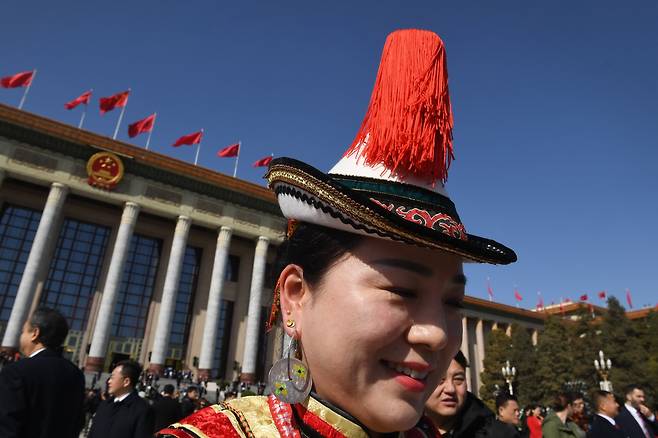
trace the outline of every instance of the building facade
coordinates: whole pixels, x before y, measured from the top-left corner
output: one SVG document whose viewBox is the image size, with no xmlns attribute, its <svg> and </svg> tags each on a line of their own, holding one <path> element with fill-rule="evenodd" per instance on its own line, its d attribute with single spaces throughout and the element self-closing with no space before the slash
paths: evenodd
<svg viewBox="0 0 658 438">
<path fill-rule="evenodd" d="M 158 373 L 165 367 L 189 370 L 212 379 L 257 381 L 264 379 L 271 363 L 280 355 L 282 330 L 266 335 L 264 328 L 270 307 L 273 283 L 272 270 L 276 249 L 283 239 L 286 226 L 273 194 L 266 188 L 0 104 L 0 335 L 3 350 L 16 351 L 23 322 L 39 304 L 57 308 L 67 317 L 71 328 L 66 344 L 66 356 L 89 371 L 109 370 L 114 362 L 131 357 Z M 470 389 L 478 393 L 488 333 L 497 328 L 510 333 L 513 322 L 530 332 L 535 343 L 547 314 L 573 310 L 560 307 L 540 313 L 466 296 L 463 317 L 462 350 L 471 363 L 467 375 Z"/>
<path fill-rule="evenodd" d="M 0 332 L 3 350 L 15 351 L 24 320 L 39 304 L 57 308 L 67 317 L 71 330 L 66 342 L 66 355 L 89 371 L 106 370 L 119 359 L 134 358 L 159 373 L 165 367 L 190 369 L 213 378 L 259 380 L 273 357 L 276 336 L 265 337 L 264 326 L 272 296 L 271 268 L 276 247 L 282 240 L 285 225 L 273 195 L 268 189 L 6 106 L 0 106 Z"/>
</svg>

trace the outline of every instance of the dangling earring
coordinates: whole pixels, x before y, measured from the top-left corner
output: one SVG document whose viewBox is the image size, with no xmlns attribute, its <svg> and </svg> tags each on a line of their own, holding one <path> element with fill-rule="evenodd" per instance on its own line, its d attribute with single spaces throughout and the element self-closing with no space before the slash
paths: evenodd
<svg viewBox="0 0 658 438">
<path fill-rule="evenodd" d="M 297 359 L 299 344 L 296 339 L 292 339 L 286 353 L 282 358 L 275 362 L 269 372 L 268 379 L 269 385 L 273 394 L 280 400 L 286 403 L 293 404 L 303 402 L 308 398 L 312 385 L 312 381 L 309 368 L 301 360 Z"/>
</svg>

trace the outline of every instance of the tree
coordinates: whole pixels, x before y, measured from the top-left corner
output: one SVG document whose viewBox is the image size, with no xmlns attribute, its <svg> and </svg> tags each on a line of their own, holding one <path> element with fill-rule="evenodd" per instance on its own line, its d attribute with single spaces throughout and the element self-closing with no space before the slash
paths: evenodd
<svg viewBox="0 0 658 438">
<path fill-rule="evenodd" d="M 645 376 L 645 393 L 647 397 L 647 401 L 648 405 L 654 405 L 657 400 L 658 394 L 658 336 L 655 335 L 658 333 L 658 312 L 651 310 L 646 317 L 638 320 L 633 323 L 638 334 L 642 349 L 647 353 L 647 363 L 643 368 Z"/>
<path fill-rule="evenodd" d="M 508 359 L 509 361 L 512 347 L 511 340 L 502 330 L 494 329 L 486 336 L 486 354 L 483 363 L 483 369 L 481 376 L 480 398 L 493 410 L 495 410 L 495 396 L 502 390 L 507 390 L 506 382 L 502 374 L 502 368 Z"/>
<path fill-rule="evenodd" d="M 601 340 L 601 325 L 600 320 L 596 321 L 587 306 L 581 305 L 576 315 L 577 321 L 568 325 L 567 329 L 569 333 L 569 342 L 567 345 L 571 353 L 573 360 L 573 382 L 582 382 L 582 387 L 575 386 L 580 391 L 588 393 L 599 388 L 599 378 L 595 369 L 593 362 L 598 356 L 598 352 L 602 347 Z"/>
<path fill-rule="evenodd" d="M 521 405 L 526 407 L 528 404 L 538 402 L 536 395 L 539 388 L 539 383 L 536 375 L 537 363 L 536 351 L 535 347 L 532 343 L 532 338 L 527 328 L 515 323 L 511 327 L 511 350 L 509 359 L 512 365 L 516 367 L 517 372 L 515 388 L 515 394 L 518 398 Z"/>
<path fill-rule="evenodd" d="M 536 398 L 538 402 L 547 405 L 556 394 L 564 389 L 566 383 L 574 379 L 573 368 L 573 359 L 571 350 L 568 345 L 570 341 L 569 332 L 563 320 L 551 315 L 546 319 L 543 330 L 539 337 L 537 348 L 537 364 L 536 371 L 537 391 Z"/>
<path fill-rule="evenodd" d="M 612 370 L 610 374 L 610 378 L 617 393 L 627 385 L 632 383 L 647 386 L 651 383 L 647 379 L 645 369 L 649 355 L 643 347 L 642 342 L 639 337 L 639 333 L 635 325 L 626 317 L 625 310 L 615 297 L 609 297 L 608 302 L 608 311 L 604 316 L 601 325 L 601 337 L 604 354 L 612 360 Z"/>
</svg>

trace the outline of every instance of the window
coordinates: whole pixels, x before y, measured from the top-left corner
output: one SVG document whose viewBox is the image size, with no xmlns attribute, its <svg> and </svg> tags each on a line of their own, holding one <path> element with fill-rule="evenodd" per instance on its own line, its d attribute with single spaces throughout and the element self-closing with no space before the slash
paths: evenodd
<svg viewBox="0 0 658 438">
<path fill-rule="evenodd" d="M 226 374 L 227 358 L 230 340 L 234 306 L 234 301 L 222 300 L 220 311 L 214 357 L 211 375 L 222 380 Z"/>
<path fill-rule="evenodd" d="M 198 274 L 202 253 L 202 249 L 187 246 L 184 257 L 172 322 L 169 341 L 169 347 L 180 347 L 184 356 L 192 317 L 192 307 L 197 286 Z"/>
<path fill-rule="evenodd" d="M 240 257 L 233 255 L 229 255 L 227 261 L 227 265 L 225 271 L 225 281 L 234 282 L 238 282 L 239 277 Z"/>
<path fill-rule="evenodd" d="M 132 237 L 126 260 L 122 281 L 116 303 L 112 329 L 112 335 L 116 337 L 137 338 L 143 338 L 147 314 L 153 291 L 161 253 L 162 240 L 135 234 Z"/>
<path fill-rule="evenodd" d="M 8 321 L 27 260 L 41 216 L 40 212 L 8 204 L 5 205 L 0 216 L 0 321 Z"/>
</svg>

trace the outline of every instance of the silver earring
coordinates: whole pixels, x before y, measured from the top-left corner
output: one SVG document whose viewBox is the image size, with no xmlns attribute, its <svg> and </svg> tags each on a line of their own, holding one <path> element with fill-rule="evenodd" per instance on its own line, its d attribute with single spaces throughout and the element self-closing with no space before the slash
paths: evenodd
<svg viewBox="0 0 658 438">
<path fill-rule="evenodd" d="M 300 360 L 295 357 L 299 347 L 299 343 L 296 339 L 292 339 L 286 353 L 282 358 L 275 362 L 269 372 L 268 379 L 269 385 L 272 392 L 278 399 L 286 403 L 293 404 L 303 402 L 308 398 L 312 385 L 312 381 L 310 371 L 306 365 Z"/>
</svg>

